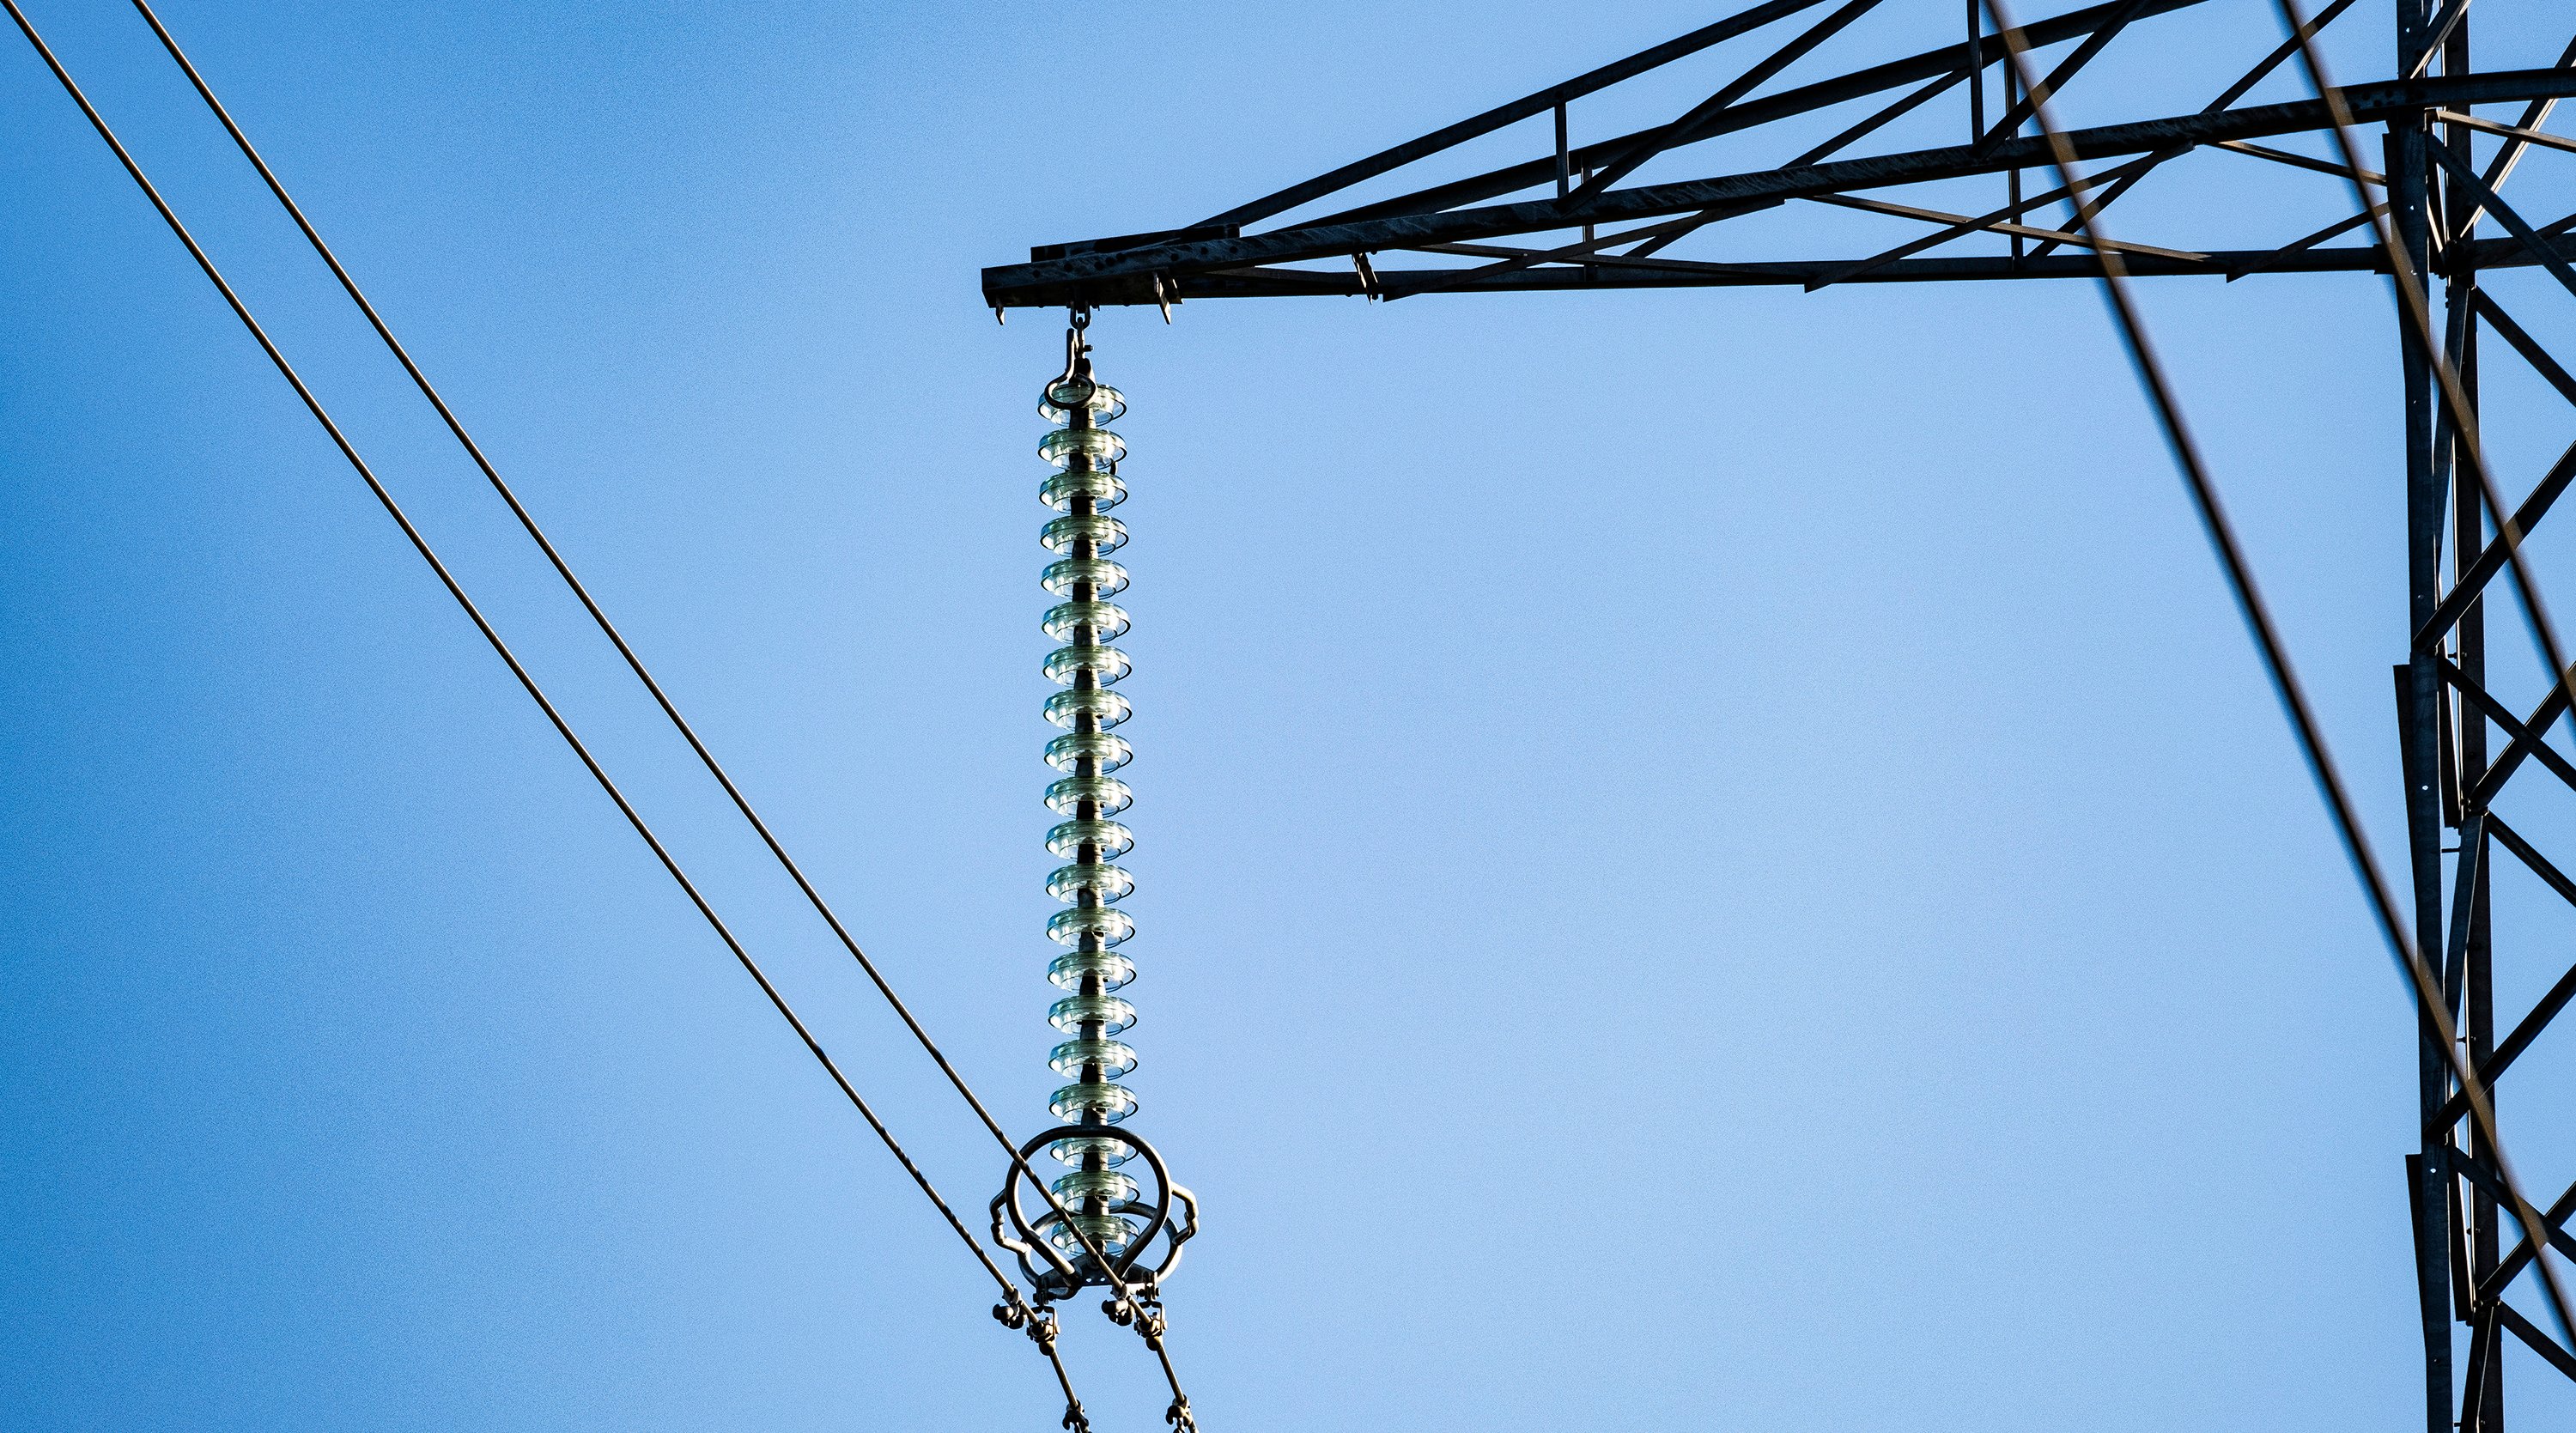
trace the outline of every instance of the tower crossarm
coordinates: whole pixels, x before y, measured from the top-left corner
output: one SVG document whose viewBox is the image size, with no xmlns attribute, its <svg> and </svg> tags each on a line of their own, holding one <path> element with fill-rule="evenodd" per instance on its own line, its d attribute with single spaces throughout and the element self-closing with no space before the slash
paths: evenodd
<svg viewBox="0 0 2576 1433">
<path fill-rule="evenodd" d="M 1797 283 L 1853 266 L 1862 256 L 1698 264 L 1628 262 L 1605 249 L 1619 237 L 1570 246 L 1587 252 L 1467 280 L 1450 268 L 1406 269 L 1356 262 L 1361 256 L 1453 246 L 1633 221 L 1693 216 L 1698 231 L 1796 200 L 1827 200 L 1860 192 L 2043 167 L 2049 158 L 2045 139 L 2025 137 L 1984 144 L 1964 144 L 1608 190 L 1582 202 L 1572 195 L 1464 208 L 1400 212 L 1244 234 L 1227 225 L 1034 248 L 1030 262 L 984 269 L 983 296 L 992 307 L 1146 304 L 1201 298 L 1343 294 L 1395 298 L 1418 292 L 1594 286 L 1633 287 Z M 2164 154 L 2324 130 L 2330 121 L 2324 101 L 2306 99 L 2193 113 L 2075 130 L 2066 135 L 2078 158 L 2099 159 Z M 2555 100 L 2576 95 L 2576 70 L 2546 67 L 2342 86 L 2340 96 L 2354 119 L 2368 123 L 2483 104 Z M 1869 276 L 1877 281 L 2090 276 L 2099 268 L 2083 256 L 2053 256 L 2060 262 L 2006 266 L 1954 259 L 1887 264 Z M 2132 264 L 2137 274 L 2231 274 L 2278 251 L 2276 246 L 2199 252 L 2203 260 Z M 2369 270 L 2378 265 L 2367 250 L 2307 249 L 2270 269 Z M 2509 263 L 2521 246 L 2505 242 L 2481 250 Z M 1337 270 L 1287 267 L 1319 260 L 1344 261 Z M 1641 229 L 1632 234 L 1643 245 L 1661 237 Z"/>
</svg>

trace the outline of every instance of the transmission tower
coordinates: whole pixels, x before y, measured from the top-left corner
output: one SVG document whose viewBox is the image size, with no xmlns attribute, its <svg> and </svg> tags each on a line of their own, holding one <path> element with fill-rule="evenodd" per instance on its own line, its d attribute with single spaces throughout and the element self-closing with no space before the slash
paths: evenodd
<svg viewBox="0 0 2576 1433">
<path fill-rule="evenodd" d="M 2418 1013 L 2421 1140 L 2403 1159 L 2424 1340 L 2427 1429 L 2501 1430 L 2505 1338 L 2576 1379 L 2552 1250 L 2575 1259 L 2576 1183 L 2542 1209 L 2518 1184 L 2494 1110 L 2501 1080 L 2576 995 L 2572 968 L 2526 1011 L 2497 1009 L 2492 863 L 2507 859 L 2576 904 L 2575 855 L 2551 856 L 2507 820 L 2535 786 L 2576 785 L 2576 765 L 2545 742 L 2576 685 L 2520 546 L 2576 476 L 2576 444 L 2536 477 L 2490 474 L 2477 438 L 2482 345 L 2576 403 L 2576 376 L 2480 283 L 2489 270 L 2538 266 L 2576 296 L 2576 214 L 2536 223 L 2501 194 L 2517 167 L 2576 145 L 2543 129 L 2558 99 L 2576 94 L 2576 43 L 2473 64 L 2470 0 L 2391 0 L 2394 68 L 2383 77 L 2335 85 L 2316 42 L 2373 22 L 2342 0 L 2309 14 L 2288 0 L 2114 0 L 2022 22 L 1993 0 L 1770 0 L 1680 37 L 1182 228 L 1048 245 L 982 275 L 990 306 L 1075 309 L 1229 298 L 1357 296 L 1384 301 L 1474 292 L 2140 278 L 2238 279 L 2262 273 L 2377 275 L 2397 288 L 2409 628 L 2391 635 L 2407 836 L 2402 902 L 2368 879 Z M 2101 231 L 2101 215 L 2136 191 L 2198 193 L 2214 165 L 2346 197 L 2346 215 L 2315 232 L 2256 235 L 2241 247 L 2115 241 Z M 2065 129 L 2048 115 L 2131 53 L 2237 55 L 2207 92 L 2111 101 L 2138 119 Z M 1575 106 L 1656 73 L 1669 82 L 1680 67 L 1712 66 L 1725 80 L 1672 120 L 1578 144 Z M 2203 487 L 2204 512 L 2361 870 L 2372 861 L 2223 519 Z M 2485 602 L 2492 595 L 2537 638 L 2545 690 L 2510 694 L 2491 676 Z M 1886 244 L 1850 253 L 1768 211 L 1872 214 L 1895 225 Z M 2520 29 L 2567 10 L 2536 0 L 2488 0 L 2476 10 Z M 2161 210 L 2246 228 L 2270 220 L 2256 205 Z M 2172 408 L 2133 311 L 2118 308 L 2160 408 Z M 1938 40 L 1892 55 L 1878 38 L 1901 23 L 1938 24 Z M 2201 482 L 2178 412 L 2164 412 L 2178 459 Z M 2278 16 L 2267 37 L 2245 42 L 2248 10 Z M 1515 125 L 1524 158 L 1490 162 Z M 1963 187 L 2002 202 L 1962 213 Z M 1799 253 L 1742 258 L 1786 241 Z"/>
</svg>

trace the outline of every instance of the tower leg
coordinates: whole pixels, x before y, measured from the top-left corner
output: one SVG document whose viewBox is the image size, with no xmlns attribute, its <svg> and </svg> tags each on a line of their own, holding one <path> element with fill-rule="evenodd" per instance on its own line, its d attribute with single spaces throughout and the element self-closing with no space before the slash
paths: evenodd
<svg viewBox="0 0 2576 1433">
<path fill-rule="evenodd" d="M 2433 657 L 2412 651 L 2411 634 L 2431 617 L 2439 596 L 2440 558 L 2450 499 L 2436 453 L 2435 385 L 2432 365 L 2401 321 L 2399 344 L 2402 370 L 2407 538 L 2409 659 L 2399 674 L 2400 732 L 2417 950 L 2430 954 L 2445 949 L 2443 837 L 2441 688 Z M 2427 1433 L 2448 1433 L 2454 1427 L 2448 1185 L 2452 1182 L 2435 1136 L 2427 1129 L 2420 1157 L 2408 1163 L 2424 1341 Z M 2392 122 L 2388 156 L 2388 196 L 2392 223 L 2429 303 L 2431 197 L 2428 116 L 2416 115 Z M 2429 1012 L 2418 1010 L 2420 1124 L 2429 1125 L 2449 1094 L 2445 1061 Z M 2415 74 L 2431 38 L 2432 0 L 2396 0 L 2399 74 Z"/>
</svg>

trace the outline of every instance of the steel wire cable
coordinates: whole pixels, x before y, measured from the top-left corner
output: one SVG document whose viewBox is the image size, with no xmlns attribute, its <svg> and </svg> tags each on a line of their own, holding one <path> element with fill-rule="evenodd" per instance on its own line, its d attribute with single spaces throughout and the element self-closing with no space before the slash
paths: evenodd
<svg viewBox="0 0 2576 1433">
<path fill-rule="evenodd" d="M 134 6 L 238 148 L 399 364 L 593 621 L 794 884 L 1011 1161 L 1038 1187 L 1057 1216 L 1071 1217 L 905 1003 L 684 716 L 391 329 L 146 0 L 133 0 Z M 1088 1234 L 1081 1236 L 1085 1250 L 1104 1267 L 1120 1303 L 1132 1305 L 1135 1296 Z M 1180 1407 L 1188 1404 L 1163 1350 L 1155 1348 Z"/>
<path fill-rule="evenodd" d="M 2495 1172 L 2532 1247 L 2547 1296 L 2564 1332 L 2576 1334 L 2549 1250 L 2549 1226 L 2525 1195 L 2506 1155 L 2491 1104 L 2479 1089 L 2460 1046 L 2437 976 L 2428 970 L 2403 925 L 2393 893 L 2388 886 L 2197 444 L 2130 292 L 2126 267 L 2116 252 L 2096 248 L 2106 301 L 2251 634 L 2402 977 L 2409 982 L 2422 1014 L 2436 1027 L 2444 1059 L 2468 1096 L 2471 1112 L 2495 1157 Z M 2051 163 L 2062 185 L 2080 194 L 2085 187 L 2076 170 L 2077 158 L 2045 101 L 2032 112 L 2050 146 Z M 2348 119 L 2323 77 L 2294 0 L 2279 0 L 2318 84 L 2338 119 Z M 1983 0 L 1998 29 L 2006 32 L 2009 60 L 2026 88 L 2030 79 L 2026 55 L 2002 0 Z M 2098 243 L 2098 218 L 2077 208 L 2077 224 Z M 2340 121 L 2334 126 L 2350 167 L 2359 167 Z"/>
<path fill-rule="evenodd" d="M 1 0 L 16 25 L 251 336 L 415 550 L 592 777 L 819 1064 L 996 1283 L 1011 1306 L 1022 1304 L 1018 1288 L 997 1266 L 933 1184 L 835 1062 L 584 743 L 365 460 L 151 181 L 15 1 Z M 1068 1377 L 1052 1346 L 1042 1344 L 1074 1411 L 1080 1409 Z"/>
</svg>

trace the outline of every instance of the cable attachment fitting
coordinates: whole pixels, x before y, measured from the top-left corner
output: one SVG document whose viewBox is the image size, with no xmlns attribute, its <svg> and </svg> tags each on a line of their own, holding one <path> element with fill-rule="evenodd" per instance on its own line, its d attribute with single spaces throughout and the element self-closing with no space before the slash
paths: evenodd
<svg viewBox="0 0 2576 1433">
<path fill-rule="evenodd" d="M 1172 1426 L 1173 1433 L 1197 1433 L 1197 1426 L 1186 1395 L 1177 1395 L 1164 1414 L 1165 1421 Z"/>
<path fill-rule="evenodd" d="M 1158 1287 L 1150 1275 L 1131 1286 L 1131 1299 L 1110 1298 L 1102 1303 L 1102 1310 L 1114 1323 L 1122 1327 L 1134 1327 L 1150 1348 L 1159 1352 L 1167 1321 Z"/>
<path fill-rule="evenodd" d="M 1094 382 L 1090 360 L 1091 346 L 1083 336 L 1091 320 L 1091 312 L 1087 307 L 1077 306 L 1068 309 L 1068 326 L 1065 337 L 1066 361 L 1064 372 L 1049 388 L 1046 403 L 1055 404 L 1054 391 L 1070 384 L 1090 384 Z M 1082 406 L 1085 399 L 1079 395 L 1066 399 L 1066 406 Z"/>
<path fill-rule="evenodd" d="M 1059 1330 L 1056 1312 L 1050 1305 L 1041 1302 L 1033 1307 L 1024 1304 L 996 1305 L 996 1317 L 1008 1327 L 1016 1330 L 1023 1329 L 1040 1351 L 1052 1357 Z"/>
<path fill-rule="evenodd" d="M 1137 1134 L 1109 1125 L 1064 1125 L 1039 1133 L 1026 1143 L 989 1208 L 993 1239 L 1015 1255 L 1041 1307 L 1086 1288 L 1126 1286 L 1145 1312 L 1154 1315 L 1155 1338 L 1159 1338 L 1159 1283 L 1178 1266 L 1184 1245 L 1199 1229 L 1196 1195 L 1170 1179 L 1160 1155 Z M 1034 1214 L 1022 1205 L 1024 1172 L 1041 1149 L 1075 1170 L 1055 1185 L 1056 1200 Z M 1108 1258 L 1107 1269 L 1093 1255 L 1094 1247 Z"/>
<path fill-rule="evenodd" d="M 1060 1426 L 1070 1433 L 1091 1433 L 1091 1426 L 1079 1399 L 1070 1399 Z"/>
</svg>

